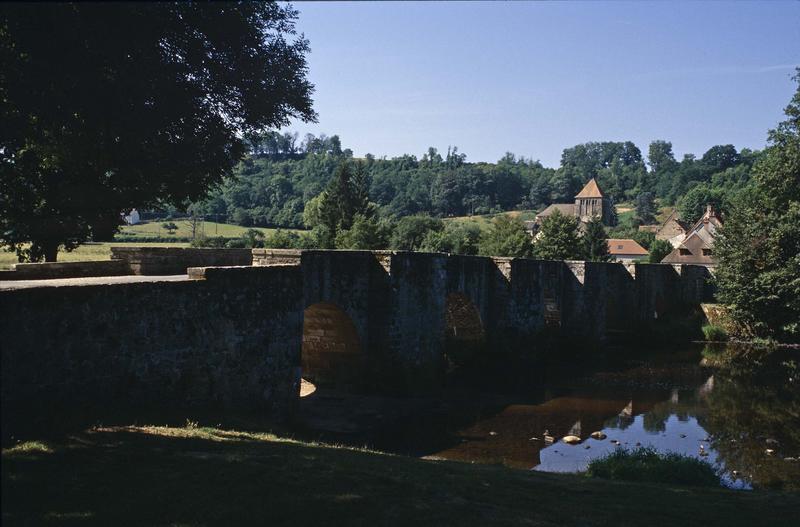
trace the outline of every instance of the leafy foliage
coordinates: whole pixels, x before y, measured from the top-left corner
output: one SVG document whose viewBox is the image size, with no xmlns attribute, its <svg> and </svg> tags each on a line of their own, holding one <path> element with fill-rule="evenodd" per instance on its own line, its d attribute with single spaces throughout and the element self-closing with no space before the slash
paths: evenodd
<svg viewBox="0 0 800 527">
<path fill-rule="evenodd" d="M 632 450 L 618 448 L 613 452 L 601 458 L 593 460 L 588 465 L 587 476 L 615 480 L 666 483 L 699 486 L 717 486 L 721 484 L 720 477 L 715 469 L 710 463 L 696 458 L 675 453 L 661 453 L 650 447 L 643 447 Z"/>
<path fill-rule="evenodd" d="M 425 215 L 415 215 L 402 218 L 396 223 L 391 237 L 390 248 L 396 250 L 401 250 L 412 251 L 420 249 L 427 234 L 432 231 L 437 233 L 443 231 L 445 227 L 441 219 L 435 218 Z"/>
<path fill-rule="evenodd" d="M 635 202 L 636 216 L 641 224 L 651 224 L 655 222 L 655 215 L 657 212 L 657 208 L 655 203 L 654 194 L 651 192 L 640 192 L 637 196 Z"/>
<path fill-rule="evenodd" d="M 499 215 L 494 219 L 490 228 L 481 236 L 479 250 L 480 254 L 488 256 L 519 257 L 533 257 L 533 247 L 530 236 L 525 229 L 523 222 L 517 218 L 506 215 Z"/>
<path fill-rule="evenodd" d="M 391 233 L 391 227 L 384 222 L 378 220 L 374 217 L 368 217 L 357 213 L 350 228 L 340 230 L 336 237 L 336 248 L 342 249 L 365 250 L 375 250 L 384 249 L 388 246 Z"/>
<path fill-rule="evenodd" d="M 557 260 L 576 259 L 581 256 L 581 245 L 577 234 L 578 221 L 575 217 L 565 215 L 557 210 L 543 220 L 535 243 L 534 250 L 536 258 L 547 260 Z"/>
<path fill-rule="evenodd" d="M 769 133 L 769 145 L 763 157 L 755 166 L 752 187 L 733 201 L 730 213 L 723 229 L 715 242 L 715 252 L 719 261 L 716 277 L 719 300 L 729 305 L 731 316 L 758 336 L 772 336 L 786 340 L 800 341 L 800 68 L 795 78 L 799 85 L 785 112 L 787 118 Z"/>
<path fill-rule="evenodd" d="M 431 252 L 437 252 L 468 255 L 477 255 L 479 251 L 479 247 L 481 238 L 481 229 L 476 225 L 471 223 L 453 222 L 447 222 L 443 230 L 430 230 L 423 239 L 419 249 L 420 251 Z"/>
<path fill-rule="evenodd" d="M 91 237 L 107 239 L 119 228 L 121 211 L 167 203 L 177 206 L 203 198 L 210 187 L 222 180 L 247 151 L 247 138 L 288 123 L 291 118 L 314 119 L 310 96 L 313 88 L 306 78 L 308 42 L 302 38 L 287 40 L 294 32 L 295 10 L 273 3 L 206 4 L 188 3 L 120 3 L 116 4 L 54 4 L 43 10 L 28 4 L 6 4 L 0 11 L 0 63 L 4 64 L 0 84 L 0 120 L 4 126 L 0 142 L 0 243 L 16 251 L 21 259 L 54 261 L 60 244 L 69 250 Z"/>
<path fill-rule="evenodd" d="M 648 261 L 651 263 L 660 263 L 666 256 L 672 252 L 673 247 L 667 240 L 654 240 L 649 248 L 649 254 Z"/>
<path fill-rule="evenodd" d="M 581 238 L 582 248 L 582 256 L 585 260 L 597 262 L 607 262 L 611 260 L 611 256 L 609 252 L 607 239 L 608 237 L 603 224 L 599 218 L 595 218 L 587 224 L 586 230 Z"/>
</svg>

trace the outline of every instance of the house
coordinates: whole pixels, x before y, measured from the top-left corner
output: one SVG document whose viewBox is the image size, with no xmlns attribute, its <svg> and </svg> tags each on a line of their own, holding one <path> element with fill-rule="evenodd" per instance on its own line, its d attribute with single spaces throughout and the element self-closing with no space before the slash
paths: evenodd
<svg viewBox="0 0 800 527">
<path fill-rule="evenodd" d="M 135 208 L 131 210 L 130 214 L 124 216 L 124 222 L 130 225 L 134 225 L 140 223 L 140 214 Z"/>
<path fill-rule="evenodd" d="M 551 204 L 537 215 L 533 222 L 526 222 L 526 228 L 533 236 L 543 220 L 557 211 L 564 215 L 577 217 L 580 222 L 579 226 L 582 231 L 585 225 L 594 218 L 600 218 L 605 225 L 611 225 L 613 221 L 613 205 L 610 199 L 604 195 L 596 181 L 593 177 L 575 197 L 574 203 Z"/>
<path fill-rule="evenodd" d="M 684 238 L 673 251 L 660 262 L 672 264 L 690 264 L 701 265 L 712 268 L 717 264 L 713 256 L 713 249 L 714 241 L 717 231 L 722 228 L 723 223 L 721 218 L 712 205 L 709 204 L 703 216 L 686 233 Z"/>
<path fill-rule="evenodd" d="M 634 262 L 645 258 L 649 255 L 648 251 L 632 239 L 607 239 L 608 249 L 613 261 L 620 262 L 626 264 Z"/>
<path fill-rule="evenodd" d="M 654 233 L 656 239 L 668 241 L 676 249 L 686 236 L 686 233 L 689 229 L 690 225 L 680 220 L 678 216 L 677 210 L 673 210 L 672 212 L 662 224 L 658 225 L 642 225 L 637 229 L 641 232 L 650 232 Z"/>
<path fill-rule="evenodd" d="M 669 241 L 673 247 L 677 248 L 685 238 L 690 226 L 685 222 L 679 219 L 677 210 L 673 210 L 673 211 L 657 230 L 655 235 L 656 239 Z"/>
</svg>

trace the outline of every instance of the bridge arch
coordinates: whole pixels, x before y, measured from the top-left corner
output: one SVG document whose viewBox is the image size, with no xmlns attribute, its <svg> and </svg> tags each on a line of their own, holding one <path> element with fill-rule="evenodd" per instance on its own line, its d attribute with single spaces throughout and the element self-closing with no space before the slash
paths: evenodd
<svg viewBox="0 0 800 527">
<path fill-rule="evenodd" d="M 486 334 L 479 310 L 469 297 L 459 292 L 452 292 L 446 297 L 445 306 L 445 354 L 449 366 L 457 366 L 471 360 L 484 348 L 486 341 Z"/>
<path fill-rule="evenodd" d="M 328 386 L 339 388 L 351 388 L 363 382 L 364 356 L 358 332 L 351 318 L 338 305 L 328 302 L 319 302 L 311 305 L 304 310 L 301 356 L 301 376 L 304 382 L 301 392 L 309 393 L 309 383 L 315 387 Z"/>
</svg>

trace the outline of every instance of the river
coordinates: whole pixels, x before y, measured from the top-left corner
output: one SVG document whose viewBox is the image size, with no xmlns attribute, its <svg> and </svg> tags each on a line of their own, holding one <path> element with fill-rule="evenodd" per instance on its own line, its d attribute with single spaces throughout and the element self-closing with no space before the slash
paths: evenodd
<svg viewBox="0 0 800 527">
<path fill-rule="evenodd" d="M 635 348 L 611 348 L 588 356 L 577 353 L 556 353 L 544 360 L 529 363 L 507 358 L 482 361 L 481 365 L 451 371 L 444 391 L 431 398 L 395 398 L 331 394 L 322 389 L 302 401 L 300 422 L 304 435 L 420 457 L 506 465 L 510 467 L 551 472 L 582 472 L 590 461 L 619 448 L 651 447 L 662 452 L 675 452 L 704 459 L 719 469 L 725 486 L 743 489 L 758 487 L 800 489 L 800 352 L 788 350 L 769 353 L 755 350 L 693 346 L 668 347 L 645 353 Z M 560 440 L 570 434 L 582 439 L 572 446 Z M 592 432 L 600 432 L 603 439 L 591 438 Z"/>
</svg>

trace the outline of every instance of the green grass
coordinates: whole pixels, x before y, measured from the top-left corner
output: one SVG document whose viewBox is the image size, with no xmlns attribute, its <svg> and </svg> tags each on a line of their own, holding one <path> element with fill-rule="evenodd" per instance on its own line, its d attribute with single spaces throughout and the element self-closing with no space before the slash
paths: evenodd
<svg viewBox="0 0 800 527">
<path fill-rule="evenodd" d="M 615 480 L 699 486 L 716 487 L 720 486 L 720 478 L 715 468 L 704 460 L 676 453 L 660 453 L 654 449 L 646 447 L 629 450 L 620 447 L 606 456 L 591 461 L 588 466 L 587 475 L 591 477 Z"/>
<path fill-rule="evenodd" d="M 190 221 L 177 219 L 178 220 L 160 221 L 155 221 L 133 225 L 126 225 L 121 228 L 119 235 L 124 236 L 139 236 L 146 237 L 161 236 L 165 237 L 172 236 L 176 238 L 184 238 L 192 236 Z M 202 231 L 207 237 L 216 236 L 220 236 L 232 238 L 240 236 L 247 231 L 251 227 L 243 227 L 238 225 L 210 222 L 206 221 L 201 224 Z M 177 227 L 177 231 L 170 235 L 167 230 L 162 227 L 162 223 L 168 223 L 173 222 Z M 259 228 L 255 228 L 267 235 L 278 229 Z M 303 231 L 289 229 L 281 229 L 283 230 L 301 232 Z"/>
<path fill-rule="evenodd" d="M 171 235 L 161 226 L 164 221 L 145 223 L 129 226 L 122 226 L 119 236 L 142 236 L 143 242 L 129 241 L 123 242 L 91 243 L 80 246 L 72 252 L 60 251 L 58 255 L 58 261 L 90 261 L 110 259 L 112 246 L 137 246 L 160 247 L 188 247 L 189 243 L 180 240 L 191 236 L 191 229 L 188 221 L 182 220 L 169 220 L 177 225 L 178 229 Z M 230 238 L 239 237 L 250 228 L 234 225 L 211 222 L 203 222 L 203 232 L 207 237 L 218 236 Z M 12 252 L 0 251 L 0 269 L 7 269 L 13 264 L 18 263 L 16 255 Z M 155 236 L 166 238 L 175 238 L 177 241 L 155 242 L 148 242 L 146 238 Z M 256 228 L 266 235 L 273 233 L 278 229 Z M 281 229 L 286 231 L 303 232 L 299 230 L 287 229 Z"/>
<path fill-rule="evenodd" d="M 727 331 L 723 328 L 719 326 L 711 324 L 707 324 L 702 326 L 702 331 L 706 340 L 709 341 L 720 342 L 728 340 L 728 336 Z"/>
<path fill-rule="evenodd" d="M 58 256 L 58 262 L 108 260 L 111 256 L 111 247 L 116 246 L 180 247 L 188 247 L 189 243 L 175 242 L 153 243 L 117 242 L 111 242 L 107 243 L 93 243 L 82 245 L 70 252 L 63 251 L 59 251 Z M 18 263 L 16 254 L 12 252 L 0 251 L 0 269 L 7 269 L 13 264 Z"/>
<path fill-rule="evenodd" d="M 635 209 L 631 209 L 623 212 L 618 212 L 618 223 L 621 224 L 625 223 L 635 217 Z"/>
<path fill-rule="evenodd" d="M 4 525 L 54 523 L 89 525 L 397 525 L 538 525 L 543 526 L 644 525 L 783 525 L 800 508 L 800 499 L 795 495 L 760 492 L 740 492 L 719 488 L 688 488 L 676 485 L 601 481 L 577 475 L 549 474 L 494 466 L 401 457 L 362 450 L 293 441 L 267 433 L 226 430 L 190 423 L 183 427 L 132 426 L 95 428 L 60 439 L 2 450 L 2 490 Z"/>
</svg>

